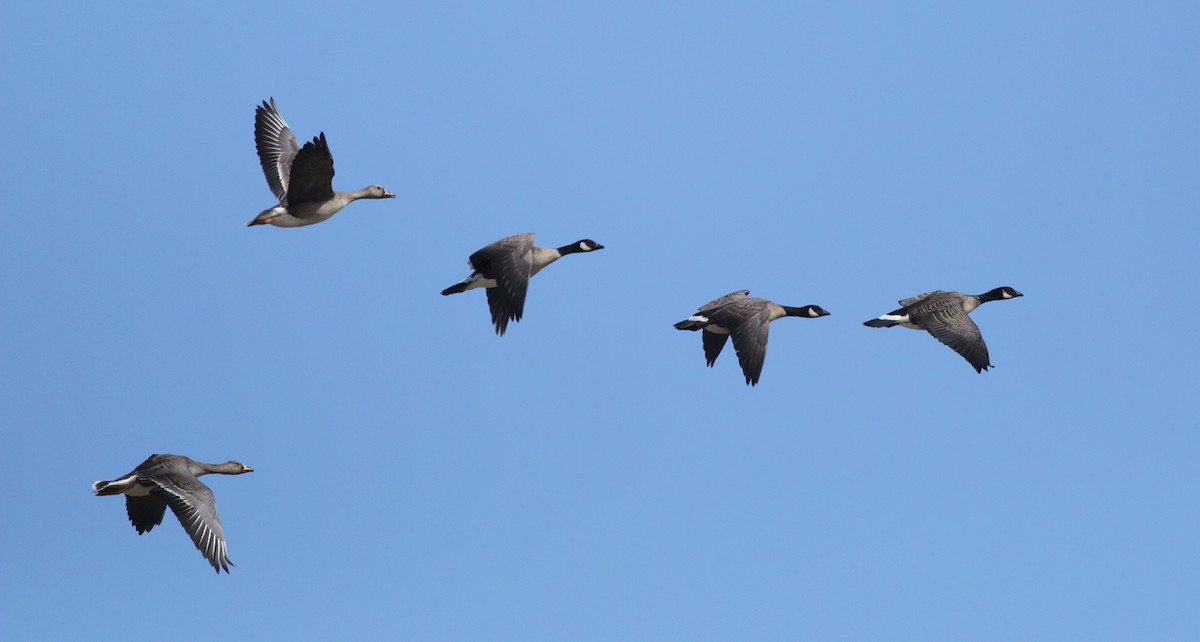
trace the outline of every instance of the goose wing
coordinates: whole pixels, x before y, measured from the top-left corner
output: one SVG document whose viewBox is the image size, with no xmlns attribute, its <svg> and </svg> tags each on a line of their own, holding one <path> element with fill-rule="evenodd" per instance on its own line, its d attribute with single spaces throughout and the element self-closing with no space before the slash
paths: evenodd
<svg viewBox="0 0 1200 642">
<path fill-rule="evenodd" d="M 923 312 L 913 320 L 942 343 L 957 352 L 973 366 L 979 373 L 991 366 L 988 351 L 980 330 L 959 303 L 935 308 Z"/>
<path fill-rule="evenodd" d="M 294 135 L 276 107 L 274 99 L 271 97 L 269 105 L 265 100 L 261 106 L 256 108 L 255 129 L 255 139 L 258 155 L 269 187 L 281 203 L 287 202 L 290 171 L 295 157 L 300 148 Z"/>
<path fill-rule="evenodd" d="M 723 349 L 729 337 L 729 334 L 721 334 L 701 330 L 703 346 L 708 367 L 713 366 L 717 358 Z"/>
<path fill-rule="evenodd" d="M 126 502 L 127 514 L 130 521 L 140 535 L 150 531 L 155 526 L 161 524 L 167 505 L 166 501 L 156 495 L 136 496 L 126 495 Z"/>
<path fill-rule="evenodd" d="M 485 247 L 471 255 L 469 264 L 486 278 L 495 280 L 497 286 L 485 289 L 492 319 L 498 335 L 504 335 L 509 321 L 519 321 L 522 317 L 532 265 L 532 250 L 535 234 L 528 233 L 507 237 Z"/>
<path fill-rule="evenodd" d="M 769 332 L 769 304 L 763 299 L 743 299 L 718 308 L 710 314 L 710 319 L 729 330 L 747 385 L 757 385 L 764 365 Z"/>
<path fill-rule="evenodd" d="M 898 302 L 902 307 L 907 307 L 921 301 L 929 298 L 935 295 L 941 294 L 945 291 L 937 290 L 921 294 L 920 294 L 907 298 L 903 299 Z"/>
<path fill-rule="evenodd" d="M 698 314 L 705 314 L 729 303 L 746 298 L 749 294 L 749 290 L 740 290 L 724 295 L 705 304 L 698 309 Z"/>
<path fill-rule="evenodd" d="M 287 205 L 293 205 L 309 202 L 323 202 L 333 198 L 332 180 L 334 176 L 333 159 L 323 132 L 319 136 L 304 145 L 295 156 L 291 165 L 290 180 L 287 196 Z"/>
<path fill-rule="evenodd" d="M 222 570 L 228 573 L 230 563 L 227 551 L 227 544 L 217 512 L 214 496 L 209 488 L 193 476 L 176 471 L 155 476 L 151 481 L 153 485 L 151 496 L 161 498 L 172 510 L 199 550 L 218 573 Z"/>
</svg>

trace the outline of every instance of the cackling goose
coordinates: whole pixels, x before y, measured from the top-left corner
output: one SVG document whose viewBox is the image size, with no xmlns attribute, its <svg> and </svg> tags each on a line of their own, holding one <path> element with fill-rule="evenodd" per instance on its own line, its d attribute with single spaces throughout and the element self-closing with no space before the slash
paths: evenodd
<svg viewBox="0 0 1200 642">
<path fill-rule="evenodd" d="M 441 295 L 448 295 L 485 287 L 492 320 L 497 334 L 504 335 L 509 321 L 521 321 L 529 279 L 551 263 L 568 254 L 601 250 L 603 246 L 589 239 L 585 239 L 559 248 L 534 247 L 535 233 L 526 233 L 503 238 L 471 254 L 469 264 L 474 270 L 472 274 L 462 281 L 443 290 Z"/>
<path fill-rule="evenodd" d="M 991 367 L 988 351 L 978 326 L 967 316 L 982 303 L 1019 297 L 1024 295 L 1009 286 L 1002 286 L 979 295 L 969 295 L 958 292 L 935 291 L 900 300 L 901 308 L 863 323 L 870 327 L 891 327 L 897 325 L 913 329 L 925 330 L 966 359 L 979 373 Z"/>
<path fill-rule="evenodd" d="M 813 318 L 830 315 L 827 311 L 815 304 L 798 307 L 782 306 L 766 299 L 748 297 L 749 290 L 739 290 L 721 297 L 701 306 L 697 312 L 687 319 L 675 324 L 676 329 L 693 331 L 702 330 L 702 342 L 708 366 L 712 367 L 729 337 L 733 338 L 734 345 L 747 384 L 753 386 L 758 382 L 764 365 L 770 322 L 787 316 Z"/>
</svg>

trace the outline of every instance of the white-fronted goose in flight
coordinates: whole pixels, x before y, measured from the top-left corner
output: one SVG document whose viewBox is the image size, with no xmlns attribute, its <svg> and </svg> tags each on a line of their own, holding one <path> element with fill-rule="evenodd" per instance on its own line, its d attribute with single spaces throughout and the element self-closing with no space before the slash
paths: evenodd
<svg viewBox="0 0 1200 642">
<path fill-rule="evenodd" d="M 269 224 L 281 227 L 296 227 L 310 225 L 327 220 L 351 202 L 363 198 L 374 199 L 395 198 L 394 194 L 376 184 L 354 192 L 335 192 L 331 186 L 334 173 L 333 160 L 323 132 L 301 148 L 272 99 L 256 108 L 255 139 L 258 154 L 269 186 L 280 204 L 262 211 L 247 226 Z"/>
<path fill-rule="evenodd" d="M 748 297 L 749 290 L 739 290 L 726 295 L 707 303 L 688 319 L 675 324 L 675 329 L 692 331 L 701 330 L 703 346 L 708 366 L 712 367 L 728 339 L 731 335 L 747 385 L 755 386 L 758 382 L 764 365 L 770 322 L 787 316 L 813 318 L 829 315 L 827 311 L 815 304 L 798 307 L 782 306 L 766 299 Z"/>
<path fill-rule="evenodd" d="M 503 335 L 510 320 L 521 321 L 529 279 L 551 263 L 568 254 L 601 250 L 603 246 L 589 239 L 585 239 L 559 248 L 534 247 L 535 233 L 526 233 L 503 238 L 471 254 L 469 264 L 474 270 L 472 274 L 462 281 L 443 290 L 441 295 L 448 295 L 485 287 L 493 324 L 498 335 Z"/>
<path fill-rule="evenodd" d="M 199 462 L 180 455 L 153 454 L 126 476 L 112 481 L 98 481 L 93 484 L 93 491 L 100 496 L 122 494 L 126 496 L 127 515 L 140 536 L 162 522 L 166 506 L 170 507 L 199 550 L 218 573 L 222 570 L 228 573 L 230 564 L 225 538 L 211 490 L 199 480 L 199 476 L 211 473 L 234 475 L 253 472 L 252 468 L 234 460 L 219 465 Z"/>
<path fill-rule="evenodd" d="M 969 295 L 958 292 L 935 291 L 900 300 L 901 308 L 863 323 L 870 327 L 890 327 L 898 325 L 909 328 L 927 331 L 938 340 L 964 357 L 979 373 L 991 367 L 988 350 L 978 327 L 967 315 L 983 303 L 1019 297 L 1024 295 L 1009 286 L 1002 286 L 979 295 Z"/>
</svg>

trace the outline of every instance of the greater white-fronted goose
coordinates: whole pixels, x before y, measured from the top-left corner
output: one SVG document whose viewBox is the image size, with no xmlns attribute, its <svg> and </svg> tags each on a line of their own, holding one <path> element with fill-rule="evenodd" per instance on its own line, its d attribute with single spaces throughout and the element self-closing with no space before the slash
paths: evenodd
<svg viewBox="0 0 1200 642">
<path fill-rule="evenodd" d="M 589 239 L 585 239 L 559 248 L 534 247 L 535 233 L 526 233 L 503 238 L 473 253 L 469 258 L 469 265 L 475 271 L 462 281 L 443 290 L 441 295 L 448 295 L 485 287 L 492 320 L 497 334 L 504 335 L 509 321 L 521 321 L 529 279 L 544 268 L 565 255 L 600 250 L 603 246 Z"/>
<path fill-rule="evenodd" d="M 988 350 L 978 327 L 968 315 L 980 305 L 987 302 L 1024 296 L 1010 286 L 1002 286 L 979 295 L 969 295 L 958 292 L 934 291 L 900 300 L 901 308 L 863 323 L 870 327 L 890 327 L 898 325 L 912 329 L 925 330 L 966 359 L 979 373 L 991 367 Z"/>
<path fill-rule="evenodd" d="M 782 306 L 766 299 L 748 297 L 749 290 L 741 290 L 730 293 L 701 306 L 697 312 L 687 319 L 675 324 L 676 329 L 693 331 L 702 330 L 702 341 L 708 367 L 712 367 L 729 337 L 733 339 L 735 349 L 747 384 L 753 386 L 758 383 L 764 365 L 770 322 L 785 317 L 815 318 L 830 315 L 827 311 L 815 304 L 798 307 Z"/>
<path fill-rule="evenodd" d="M 255 139 L 258 154 L 269 186 L 280 204 L 262 211 L 247 226 L 269 224 L 281 227 L 296 227 L 310 225 L 327 220 L 351 202 L 360 199 L 395 198 L 395 194 L 376 184 L 353 192 L 335 192 L 331 186 L 334 173 L 333 160 L 323 132 L 301 148 L 272 99 L 256 108 Z"/>
<path fill-rule="evenodd" d="M 170 507 L 199 550 L 218 573 L 223 569 L 227 574 L 232 563 L 229 559 L 226 541 L 218 515 L 214 497 L 210 489 L 197 478 L 202 475 L 213 473 L 236 475 L 254 471 L 237 460 L 220 464 L 211 464 L 195 461 L 183 456 L 166 454 L 153 454 L 126 476 L 112 481 L 98 481 L 93 484 L 93 491 L 100 496 L 122 494 L 126 496 L 127 515 L 140 536 L 162 522 L 166 506 Z"/>
</svg>

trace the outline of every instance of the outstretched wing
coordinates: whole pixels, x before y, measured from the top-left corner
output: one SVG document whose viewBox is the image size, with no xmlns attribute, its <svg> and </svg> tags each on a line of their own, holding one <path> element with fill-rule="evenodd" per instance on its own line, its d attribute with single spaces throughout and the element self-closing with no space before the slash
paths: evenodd
<svg viewBox="0 0 1200 642">
<path fill-rule="evenodd" d="M 702 330 L 701 334 L 707 365 L 712 367 L 729 338 L 729 334 L 721 334 Z"/>
<path fill-rule="evenodd" d="M 504 238 L 483 248 L 471 255 L 470 260 L 471 266 L 482 273 L 484 278 L 496 280 L 496 286 L 486 290 L 492 321 L 499 335 L 504 335 L 509 320 L 519 321 L 522 317 L 532 265 L 532 249 L 535 236 L 532 232 Z"/>
<path fill-rule="evenodd" d="M 711 313 L 709 318 L 719 325 L 728 329 L 738 356 L 747 384 L 756 386 L 763 368 L 769 332 L 769 304 L 762 298 L 736 301 L 721 307 Z"/>
<path fill-rule="evenodd" d="M 295 156 L 292 162 L 286 202 L 289 206 L 307 202 L 323 202 L 333 197 L 332 181 L 334 174 L 333 160 L 323 132 L 319 136 L 304 145 Z"/>
<path fill-rule="evenodd" d="M 964 357 L 979 373 L 991 366 L 987 348 L 978 327 L 960 305 L 955 305 L 930 311 L 921 315 L 920 325 L 938 340 Z"/>
<path fill-rule="evenodd" d="M 136 496 L 126 495 L 127 514 L 139 535 L 149 532 L 154 526 L 161 524 L 167 504 L 162 498 L 154 495 Z"/>
<path fill-rule="evenodd" d="M 299 149 L 297 140 L 277 109 L 272 97 L 269 104 L 265 100 L 261 106 L 256 108 L 255 129 L 255 139 L 257 151 L 269 187 L 282 204 L 287 201 L 290 174 L 292 163 Z"/>
<path fill-rule="evenodd" d="M 193 477 L 174 474 L 167 474 L 156 477 L 151 495 L 159 497 L 170 507 L 199 550 L 218 573 L 222 570 L 228 573 L 230 563 L 227 551 L 227 545 L 219 519 L 213 495 L 208 487 Z"/>
</svg>

